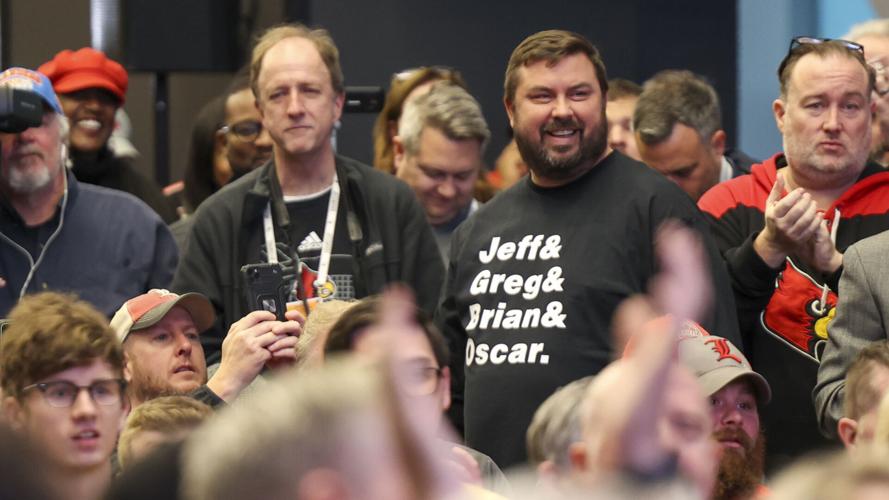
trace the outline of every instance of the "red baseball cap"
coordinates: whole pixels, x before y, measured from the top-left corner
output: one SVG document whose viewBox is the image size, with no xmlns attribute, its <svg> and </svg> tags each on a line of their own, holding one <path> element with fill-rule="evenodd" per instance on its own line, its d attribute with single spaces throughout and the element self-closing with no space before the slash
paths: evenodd
<svg viewBox="0 0 889 500">
<path fill-rule="evenodd" d="M 76 51 L 64 50 L 55 55 L 53 59 L 40 66 L 38 70 L 50 79 L 57 94 L 65 94 L 91 88 L 100 88 L 109 91 L 119 99 L 122 105 L 125 100 L 125 96 L 128 86 L 128 73 L 120 64 L 110 59 L 102 52 L 86 46 Z"/>
<path fill-rule="evenodd" d="M 121 342 L 125 341 L 130 332 L 147 328 L 162 320 L 171 309 L 176 306 L 183 307 L 190 315 L 198 330 L 202 332 L 210 328 L 215 321 L 215 313 L 212 305 L 204 295 L 197 293 L 188 293 L 181 295 L 162 289 L 153 289 L 148 292 L 127 301 L 115 314 L 111 321 L 111 326 Z"/>
</svg>

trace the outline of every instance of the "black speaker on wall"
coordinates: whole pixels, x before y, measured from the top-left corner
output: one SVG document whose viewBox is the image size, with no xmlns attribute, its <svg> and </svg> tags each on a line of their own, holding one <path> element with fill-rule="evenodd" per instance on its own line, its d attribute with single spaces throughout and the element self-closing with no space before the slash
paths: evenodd
<svg viewBox="0 0 889 500">
<path fill-rule="evenodd" d="M 130 70 L 153 72 L 192 71 L 210 71 L 235 72 L 242 63 L 243 45 L 238 24 L 239 20 L 239 0 L 128 0 L 122 3 L 123 31 L 123 57 L 125 64 Z"/>
</svg>

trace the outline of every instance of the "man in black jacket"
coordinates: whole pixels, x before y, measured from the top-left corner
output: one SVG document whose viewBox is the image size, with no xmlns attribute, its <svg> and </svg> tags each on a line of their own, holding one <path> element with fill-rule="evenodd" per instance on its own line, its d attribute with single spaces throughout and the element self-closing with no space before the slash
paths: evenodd
<svg viewBox="0 0 889 500">
<path fill-rule="evenodd" d="M 217 350 L 222 331 L 248 311 L 240 269 L 248 263 L 283 269 L 282 274 L 295 276 L 288 298 L 304 308 L 319 300 L 360 298 L 381 291 L 388 282 L 404 282 L 412 287 L 422 308 L 431 312 L 438 297 L 444 271 L 436 243 L 415 196 L 406 184 L 357 162 L 335 154 L 330 140 L 334 125 L 340 117 L 345 96 L 337 49 L 327 31 L 292 25 L 274 28 L 265 33 L 254 48 L 251 66 L 251 84 L 264 127 L 274 141 L 272 161 L 239 179 L 206 200 L 196 212 L 194 225 L 172 287 L 176 290 L 201 292 L 211 299 L 221 320 L 214 341 L 204 344 L 209 356 Z"/>
</svg>

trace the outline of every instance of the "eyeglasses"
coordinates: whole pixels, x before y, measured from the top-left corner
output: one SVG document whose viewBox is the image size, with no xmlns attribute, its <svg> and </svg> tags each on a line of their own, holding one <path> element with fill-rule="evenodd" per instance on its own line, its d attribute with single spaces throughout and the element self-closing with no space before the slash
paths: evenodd
<svg viewBox="0 0 889 500">
<path fill-rule="evenodd" d="M 223 134 L 227 134 L 230 132 L 237 136 L 240 139 L 247 142 L 253 142 L 259 136 L 263 129 L 261 122 L 252 120 L 248 120 L 229 125 L 225 125 L 218 131 Z"/>
<path fill-rule="evenodd" d="M 427 396 L 433 393 L 438 389 L 438 385 L 442 372 L 442 368 L 431 366 L 415 366 L 407 366 L 402 373 L 403 379 L 402 387 L 405 393 L 411 396 Z"/>
<path fill-rule="evenodd" d="M 822 38 L 807 36 L 800 36 L 792 38 L 787 54 L 782 61 L 779 67 L 778 73 L 779 77 L 783 72 L 789 60 L 797 48 L 807 45 L 817 45 L 832 42 L 840 45 L 853 52 L 860 54 L 864 57 L 864 48 L 861 44 L 847 40 L 839 39 Z"/>
<path fill-rule="evenodd" d="M 52 407 L 63 408 L 72 406 L 82 390 L 86 390 L 94 402 L 99 405 L 106 406 L 118 404 L 122 401 L 122 395 L 126 386 L 125 381 L 120 379 L 97 380 L 88 386 L 80 386 L 68 381 L 56 381 L 32 384 L 23 388 L 23 392 L 35 389 L 40 391 L 45 401 Z"/>
</svg>

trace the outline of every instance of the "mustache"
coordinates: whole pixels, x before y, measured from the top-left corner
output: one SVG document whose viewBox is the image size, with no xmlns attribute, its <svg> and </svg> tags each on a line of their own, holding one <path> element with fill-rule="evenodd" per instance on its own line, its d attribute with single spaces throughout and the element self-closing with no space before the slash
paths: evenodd
<svg viewBox="0 0 889 500">
<path fill-rule="evenodd" d="M 570 119 L 555 119 L 544 124 L 541 128 L 541 133 L 545 133 L 569 129 L 583 129 L 584 124 L 578 120 L 572 118 Z"/>
<path fill-rule="evenodd" d="M 37 155 L 43 158 L 43 152 L 40 147 L 32 144 L 26 144 L 28 145 L 23 145 L 14 149 L 11 154 L 12 157 L 21 157 L 29 155 Z"/>
<path fill-rule="evenodd" d="M 736 441 L 740 443 L 746 452 L 752 451 L 754 447 L 754 439 L 750 438 L 742 429 L 734 427 L 727 427 L 714 432 L 713 436 L 718 441 L 728 441 L 726 440 Z"/>
</svg>

